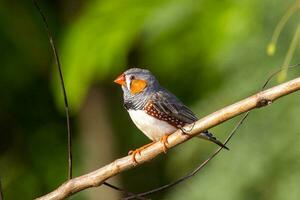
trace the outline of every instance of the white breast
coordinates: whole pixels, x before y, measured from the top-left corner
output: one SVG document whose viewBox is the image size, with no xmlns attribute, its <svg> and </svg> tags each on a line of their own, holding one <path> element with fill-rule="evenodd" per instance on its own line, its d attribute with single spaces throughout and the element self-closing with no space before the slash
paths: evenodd
<svg viewBox="0 0 300 200">
<path fill-rule="evenodd" d="M 173 133 L 176 129 L 175 127 L 171 125 L 164 121 L 155 118 L 149 115 L 144 111 L 140 110 L 128 110 L 130 116 L 135 125 L 149 138 L 154 141 L 158 141 L 163 135 Z"/>
</svg>

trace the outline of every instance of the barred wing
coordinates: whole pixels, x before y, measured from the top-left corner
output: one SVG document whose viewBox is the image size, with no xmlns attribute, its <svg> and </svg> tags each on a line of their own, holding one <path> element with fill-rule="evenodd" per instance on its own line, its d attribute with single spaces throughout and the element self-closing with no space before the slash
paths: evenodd
<svg viewBox="0 0 300 200">
<path fill-rule="evenodd" d="M 189 124 L 194 122 L 197 121 L 197 118 L 193 112 L 179 100 L 177 99 L 175 95 L 166 90 L 156 92 L 151 98 L 151 101 L 155 109 L 156 110 L 160 113 L 164 114 L 182 122 L 185 124 Z"/>
</svg>

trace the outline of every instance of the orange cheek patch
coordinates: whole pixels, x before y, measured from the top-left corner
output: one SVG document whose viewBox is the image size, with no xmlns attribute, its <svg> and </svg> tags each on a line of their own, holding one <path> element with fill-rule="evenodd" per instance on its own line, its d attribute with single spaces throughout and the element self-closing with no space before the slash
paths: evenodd
<svg viewBox="0 0 300 200">
<path fill-rule="evenodd" d="M 147 84 L 145 80 L 135 79 L 131 81 L 131 85 L 130 88 L 131 94 L 136 94 L 141 92 L 146 88 Z"/>
</svg>

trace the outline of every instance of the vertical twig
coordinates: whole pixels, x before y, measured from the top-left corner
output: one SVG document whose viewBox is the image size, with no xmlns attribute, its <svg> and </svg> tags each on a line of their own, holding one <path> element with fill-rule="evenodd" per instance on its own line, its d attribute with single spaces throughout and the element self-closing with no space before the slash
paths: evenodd
<svg viewBox="0 0 300 200">
<path fill-rule="evenodd" d="M 69 106 L 66 91 L 63 76 L 62 72 L 59 58 L 57 50 L 54 44 L 53 38 L 51 32 L 50 32 L 48 23 L 46 18 L 43 13 L 41 9 L 35 0 L 32 0 L 40 15 L 41 16 L 44 23 L 45 27 L 48 37 L 54 55 L 58 70 L 64 99 L 64 103 L 66 115 L 67 127 L 68 150 L 68 179 L 70 180 L 72 177 L 72 140 L 70 128 L 69 108 Z"/>
</svg>

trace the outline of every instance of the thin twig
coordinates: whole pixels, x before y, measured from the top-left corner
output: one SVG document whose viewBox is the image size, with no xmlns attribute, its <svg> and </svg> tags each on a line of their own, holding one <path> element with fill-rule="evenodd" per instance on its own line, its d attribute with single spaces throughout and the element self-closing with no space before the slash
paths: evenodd
<svg viewBox="0 0 300 200">
<path fill-rule="evenodd" d="M 64 103 L 66 115 L 67 127 L 68 150 L 68 178 L 69 180 L 72 179 L 72 140 L 70 128 L 70 127 L 69 106 L 63 77 L 60 61 L 57 50 L 55 46 L 51 32 L 50 32 L 48 23 L 46 18 L 41 9 L 35 0 L 32 0 L 42 19 L 45 26 L 44 26 L 46 30 L 51 47 L 54 55 L 58 70 L 59 74 L 60 81 L 64 99 Z"/>
<path fill-rule="evenodd" d="M 190 139 L 205 130 L 207 130 L 232 118 L 256 108 L 262 108 L 260 107 L 271 105 L 271 103 L 280 98 L 287 95 L 300 90 L 300 77 L 297 78 L 258 93 L 213 113 L 199 120 L 195 123 L 194 128 L 188 135 L 182 134 L 181 130 L 178 130 L 169 136 L 168 141 L 170 149 L 171 148 Z M 127 156 L 119 159 L 99 169 L 84 175 L 72 179 L 66 182 L 50 193 L 44 196 L 39 198 L 44 200 L 53 199 L 63 199 L 87 188 L 100 186 L 104 181 L 124 171 L 142 164 L 143 163 L 151 160 L 163 152 L 164 146 L 159 142 L 157 142 L 142 151 L 140 155 L 136 155 L 137 164 L 133 161 L 132 156 Z"/>
<path fill-rule="evenodd" d="M 141 200 L 148 200 L 147 198 L 140 196 L 137 195 L 131 192 L 129 192 L 123 189 L 111 184 L 107 182 L 104 182 L 103 185 L 107 186 L 114 189 L 124 193 L 124 194 L 129 195 L 134 198 Z"/>
<path fill-rule="evenodd" d="M 289 66 L 285 69 L 283 69 L 281 68 L 277 70 L 270 75 L 269 76 L 265 83 L 264 84 L 261 89 L 261 91 L 263 91 L 269 83 L 274 77 L 275 76 L 284 70 L 290 70 L 295 68 L 300 67 L 300 63 L 297 63 L 297 64 Z"/>
</svg>

